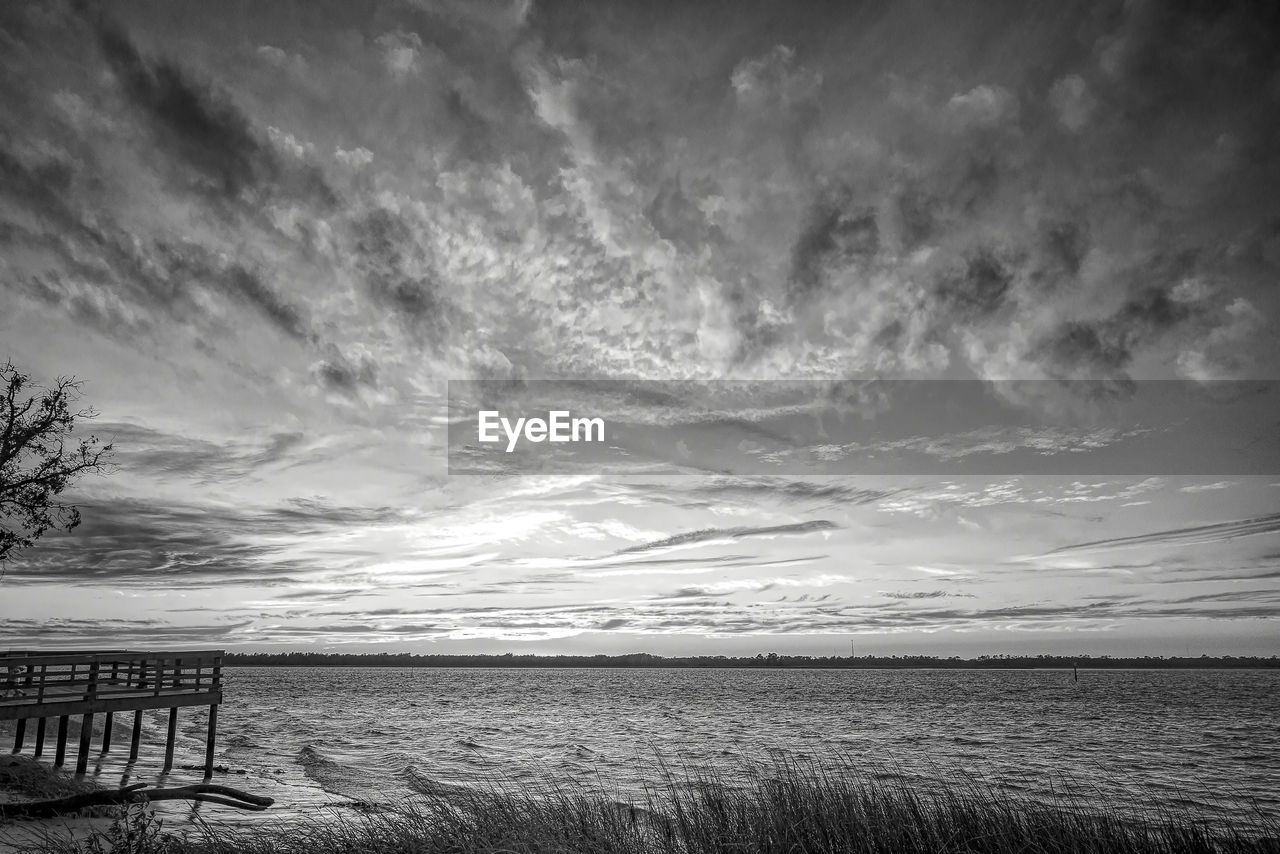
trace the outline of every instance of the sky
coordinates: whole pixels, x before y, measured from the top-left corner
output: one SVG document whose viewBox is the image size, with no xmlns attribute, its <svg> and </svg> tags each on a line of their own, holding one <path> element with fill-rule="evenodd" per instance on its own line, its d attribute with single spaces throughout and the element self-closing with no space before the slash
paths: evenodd
<svg viewBox="0 0 1280 854">
<path fill-rule="evenodd" d="M 69 489 L 85 521 L 9 560 L 0 583 L 0 648 L 104 646 L 441 652 L 731 654 L 1280 654 L 1280 485 L 1274 393 L 1243 416 L 1209 407 L 1194 418 L 1142 409 L 1126 426 L 1080 427 L 1074 391 L 1091 380 L 1123 399 L 1168 380 L 1193 393 L 1215 380 L 1280 381 L 1280 61 L 1275 4 L 1143 2 L 596 3 L 403 0 L 209 3 L 9 3 L 0 7 L 0 355 L 42 383 L 75 375 L 97 416 L 80 426 L 115 445 L 115 470 Z M 549 379 L 569 394 L 577 380 L 675 384 L 685 395 L 649 403 L 644 465 L 469 474 L 452 471 L 450 380 L 520 388 Z M 915 467 L 836 466 L 859 442 L 822 421 L 876 380 L 993 381 L 992 423 L 952 424 L 937 404 L 885 422 L 872 451 L 923 454 Z M 1130 451 L 1176 422 L 1186 429 L 1157 458 Z M 809 454 L 806 467 L 764 467 L 763 449 Z M 1010 397 L 1010 379 L 1053 393 Z M 785 406 L 759 390 L 793 382 Z M 1010 465 L 1056 453 L 1057 467 Z M 1012 406 L 1026 423 L 995 418 Z"/>
</svg>

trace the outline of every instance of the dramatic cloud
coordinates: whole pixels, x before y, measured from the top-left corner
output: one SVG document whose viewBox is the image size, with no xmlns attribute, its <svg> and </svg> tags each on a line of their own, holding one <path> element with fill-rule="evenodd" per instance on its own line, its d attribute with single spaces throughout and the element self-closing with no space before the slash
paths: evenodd
<svg viewBox="0 0 1280 854">
<path fill-rule="evenodd" d="M 759 634 L 782 650 L 813 651 L 854 632 L 912 649 L 1020 643 L 1144 645 L 1199 631 L 1234 649 L 1276 652 L 1256 621 L 1275 615 L 1275 477 L 1236 476 L 1275 448 L 1267 395 L 1217 401 L 1211 379 L 1277 379 L 1280 231 L 1275 8 L 1134 2 L 1024 6 L 789 6 L 746 0 L 729 17 L 704 4 L 394 2 L 373 0 L 232 16 L 198 2 L 86 5 L 19 0 L 0 5 L 0 355 L 43 380 L 78 375 L 120 471 L 76 486 L 86 522 L 4 567 L 2 619 L 9 643 L 340 644 L 565 649 L 653 644 L 755 653 Z M 631 429 L 612 441 L 634 475 L 603 478 L 589 458 L 570 477 L 449 474 L 450 380 L 501 380 L 515 389 L 579 378 L 623 383 L 550 402 L 581 412 L 607 401 Z M 1106 382 L 1093 397 L 986 386 L 978 410 L 941 405 L 894 411 L 861 381 L 889 378 Z M 1154 407 L 1124 425 L 1065 417 L 1136 399 L 1167 378 L 1204 386 L 1205 408 Z M 960 477 L 891 474 L 902 458 L 974 473 Z M 981 476 L 1025 459 L 1052 460 L 1054 475 Z M 884 462 L 883 476 L 836 476 L 853 459 Z M 645 398 L 640 380 L 673 381 L 670 392 Z M 807 392 L 777 392 L 778 380 L 815 380 Z M 1086 478 L 1075 458 L 1106 460 Z M 1004 406 L 1049 420 L 1003 418 Z"/>
</svg>

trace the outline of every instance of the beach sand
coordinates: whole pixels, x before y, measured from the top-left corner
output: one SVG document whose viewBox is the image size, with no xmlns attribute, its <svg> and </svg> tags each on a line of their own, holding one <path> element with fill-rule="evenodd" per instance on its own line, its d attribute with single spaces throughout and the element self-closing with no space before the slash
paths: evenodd
<svg viewBox="0 0 1280 854">
<path fill-rule="evenodd" d="M 21 755 L 0 756 L 0 803 L 8 803 L 61 797 L 98 788 L 95 784 L 75 778 L 45 762 Z M 0 819 L 0 854 L 37 850 L 42 847 L 42 841 L 60 838 L 83 838 L 96 829 L 105 829 L 113 820 L 108 816 L 62 816 L 42 819 Z"/>
</svg>

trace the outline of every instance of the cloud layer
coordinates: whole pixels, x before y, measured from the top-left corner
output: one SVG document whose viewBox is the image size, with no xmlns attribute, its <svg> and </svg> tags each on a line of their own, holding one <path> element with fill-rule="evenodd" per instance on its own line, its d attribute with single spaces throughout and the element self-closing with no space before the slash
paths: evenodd
<svg viewBox="0 0 1280 854">
<path fill-rule="evenodd" d="M 875 440 L 827 430 L 806 411 L 659 402 L 681 415 L 682 441 L 629 447 L 639 474 L 629 477 L 447 477 L 448 379 L 826 380 L 839 390 L 864 377 L 1102 380 L 1280 378 L 1275 279 L 1280 265 L 1280 63 L 1272 43 L 1279 13 L 1266 6 L 1103 2 L 1042 9 L 1004 2 L 950 4 L 922 16 L 908 4 L 850 7 L 736 3 L 731 21 L 705 4 L 529 3 L 376 0 L 273 5 L 232 17 L 207 4 L 150 2 L 103 7 L 23 1 L 0 7 L 0 354 L 42 379 L 77 374 L 119 452 L 119 475 L 79 485 L 86 523 L 6 567 L 3 630 L 9 642 L 218 637 L 228 645 L 321 643 L 590 644 L 609 637 L 781 639 L 796 649 L 857 632 L 921 644 L 1035 632 L 1064 644 L 1089 631 L 1134 642 L 1194 630 L 1259 649 L 1274 608 L 1276 492 L 1267 478 L 769 478 L 728 475 L 715 445 L 762 456 L 805 417 L 819 473 L 852 448 L 956 459 L 1110 443 L 1115 435 L 916 424 Z M 701 477 L 652 477 L 674 464 Z"/>
</svg>

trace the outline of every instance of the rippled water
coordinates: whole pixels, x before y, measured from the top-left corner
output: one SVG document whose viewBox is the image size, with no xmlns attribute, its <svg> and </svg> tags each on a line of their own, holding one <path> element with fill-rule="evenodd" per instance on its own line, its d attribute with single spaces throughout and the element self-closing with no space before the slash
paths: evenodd
<svg viewBox="0 0 1280 854">
<path fill-rule="evenodd" d="M 1077 684 L 1065 671 L 969 671 L 298 668 L 232 668 L 226 672 L 216 762 L 231 769 L 216 780 L 277 798 L 276 816 L 362 801 L 385 803 L 421 790 L 500 779 L 518 786 L 582 780 L 637 799 L 664 771 L 720 771 L 729 778 L 750 766 L 783 758 L 847 765 L 923 783 L 966 775 L 1030 796 L 1044 797 L 1074 780 L 1077 798 L 1125 809 L 1155 802 L 1204 814 L 1244 819 L 1251 810 L 1280 817 L 1280 671 L 1083 671 Z M 96 765 L 101 781 L 158 780 L 166 712 L 149 719 L 141 762 L 127 769 L 120 747 Z M 177 762 L 199 764 L 203 757 L 204 715 L 184 709 Z M 253 815 L 205 809 L 203 816 L 254 821 Z M 171 784 L 200 778 L 200 772 L 183 770 L 163 780 Z M 167 807 L 180 823 L 190 806 Z"/>
</svg>

